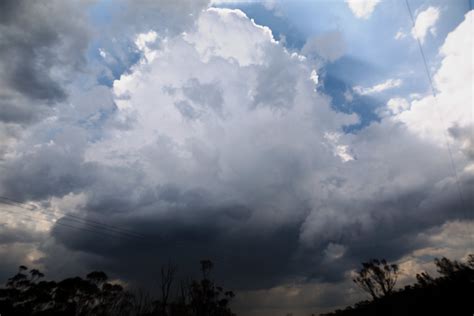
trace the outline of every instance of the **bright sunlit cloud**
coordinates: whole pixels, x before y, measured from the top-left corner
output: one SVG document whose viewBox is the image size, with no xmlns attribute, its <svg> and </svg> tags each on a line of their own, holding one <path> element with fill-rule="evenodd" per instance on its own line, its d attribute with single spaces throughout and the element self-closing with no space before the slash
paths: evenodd
<svg viewBox="0 0 474 316">
<path fill-rule="evenodd" d="M 368 19 L 371 15 L 380 1 L 381 0 L 345 0 L 350 9 L 357 18 L 366 19 Z"/>
<path fill-rule="evenodd" d="M 411 32 L 412 37 L 421 41 L 423 44 L 425 40 L 428 33 L 432 34 L 434 37 L 436 34 L 436 24 L 440 16 L 440 9 L 436 7 L 430 7 L 425 10 L 421 12 L 416 16 L 415 25 L 412 29 Z"/>
<path fill-rule="evenodd" d="M 357 93 L 361 95 L 366 95 L 379 93 L 387 90 L 399 87 L 403 84 L 401 79 L 389 79 L 382 83 L 378 84 L 377 84 L 371 87 L 365 87 L 357 86 L 353 87 L 353 90 Z"/>
</svg>

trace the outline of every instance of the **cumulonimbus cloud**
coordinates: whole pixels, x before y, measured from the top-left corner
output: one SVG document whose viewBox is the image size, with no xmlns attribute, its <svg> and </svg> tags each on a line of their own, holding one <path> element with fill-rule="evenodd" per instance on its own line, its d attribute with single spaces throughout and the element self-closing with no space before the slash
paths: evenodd
<svg viewBox="0 0 474 316">
<path fill-rule="evenodd" d="M 311 79 L 313 67 L 304 56 L 290 52 L 274 39 L 269 28 L 257 25 L 239 10 L 210 8 L 198 13 L 184 31 L 168 33 L 162 29 L 146 28 L 134 35 L 142 59 L 113 83 L 113 87 L 97 86 L 84 91 L 77 87 L 71 90 L 68 102 L 58 102 L 55 114 L 29 127 L 5 155 L 0 180 L 0 193 L 25 201 L 35 201 L 52 210 L 59 209 L 132 229 L 148 236 L 146 243 L 109 239 L 53 226 L 51 233 L 58 243 L 41 247 L 40 262 L 52 268 L 63 253 L 75 253 L 78 265 L 102 265 L 130 280 L 150 278 L 147 272 L 170 258 L 182 263 L 184 272 L 190 272 L 201 257 L 214 257 L 219 266 L 218 276 L 239 289 L 271 288 L 292 279 L 340 281 L 356 262 L 374 255 L 397 259 L 424 245 L 416 236 L 422 231 L 450 220 L 470 217 L 457 195 L 455 179 L 446 167 L 445 148 L 436 142 L 428 141 L 420 128 L 427 117 L 415 114 L 423 106 L 414 102 L 408 106 L 398 106 L 386 116 L 354 134 L 344 134 L 343 126 L 356 122 L 357 117 L 335 111 L 328 96 L 316 91 Z M 458 85 L 457 90 L 467 92 L 465 55 L 454 53 L 470 43 L 463 40 L 472 12 L 461 25 L 449 35 L 442 48 L 443 62 L 434 77 L 441 97 L 447 99 L 451 86 Z M 459 181 L 464 190 L 472 188 L 472 166 L 464 142 L 454 143 L 456 165 L 461 171 Z M 462 95 L 454 107 L 459 110 L 449 118 L 450 136 L 464 135 L 465 119 L 467 93 Z"/>
</svg>

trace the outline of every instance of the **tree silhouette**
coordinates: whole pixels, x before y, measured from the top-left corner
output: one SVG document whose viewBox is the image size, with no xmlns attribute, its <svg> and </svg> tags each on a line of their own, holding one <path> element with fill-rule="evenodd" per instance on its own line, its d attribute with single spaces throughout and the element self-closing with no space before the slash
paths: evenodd
<svg viewBox="0 0 474 316">
<path fill-rule="evenodd" d="M 385 259 L 380 260 L 372 259 L 371 261 L 362 263 L 363 268 L 356 274 L 358 274 L 353 280 L 359 287 L 371 295 L 374 300 L 384 296 L 388 295 L 392 292 L 397 280 L 399 272 L 399 267 L 395 264 L 388 264 Z"/>
<path fill-rule="evenodd" d="M 228 306 L 231 300 L 236 295 L 231 291 L 225 291 L 221 286 L 216 286 L 212 280 L 210 280 L 210 274 L 213 267 L 212 261 L 208 260 L 202 260 L 201 263 L 202 280 L 198 281 L 193 281 L 190 286 L 190 290 L 189 294 L 190 298 L 190 306 L 194 316 L 230 316 L 234 315 Z"/>
<path fill-rule="evenodd" d="M 336 310 L 335 312 L 322 315 L 331 316 L 377 316 L 381 315 L 388 316 L 422 315 L 443 315 L 470 316 L 474 315 L 474 306 L 473 302 L 474 292 L 474 255 L 470 254 L 465 262 L 460 262 L 444 258 L 434 260 L 439 276 L 432 276 L 425 272 L 416 275 L 417 282 L 412 285 L 408 285 L 401 289 L 397 290 L 392 289 L 390 295 L 386 295 L 370 301 L 365 301 L 359 302 L 342 310 Z M 381 261 L 379 265 L 384 265 Z"/>
<path fill-rule="evenodd" d="M 158 308 L 160 313 L 164 316 L 168 316 L 169 314 L 168 309 L 169 311 L 169 302 L 172 286 L 175 279 L 175 275 L 177 270 L 176 266 L 169 263 L 169 264 L 162 266 L 160 270 L 161 277 L 160 282 L 161 300 L 156 302 L 156 308 Z"/>
<path fill-rule="evenodd" d="M 28 270 L 26 266 L 20 266 L 18 271 L 13 277 L 9 278 L 4 288 L 0 288 L 0 315 L 14 315 L 27 316 L 31 315 L 46 316 L 90 316 L 214 316 L 233 316 L 229 304 L 234 295 L 232 291 L 226 291 L 211 280 L 210 275 L 214 264 L 209 260 L 202 260 L 201 265 L 202 279 L 186 282 L 182 282 L 176 297 L 172 296 L 176 270 L 176 266 L 170 264 L 161 268 L 160 293 L 159 298 L 154 299 L 147 293 L 141 290 L 133 294 L 125 290 L 121 285 L 108 282 L 108 277 L 104 272 L 96 271 L 87 274 L 85 279 L 78 277 L 68 278 L 58 282 L 41 280 L 45 277 L 39 270 L 35 269 Z"/>
</svg>

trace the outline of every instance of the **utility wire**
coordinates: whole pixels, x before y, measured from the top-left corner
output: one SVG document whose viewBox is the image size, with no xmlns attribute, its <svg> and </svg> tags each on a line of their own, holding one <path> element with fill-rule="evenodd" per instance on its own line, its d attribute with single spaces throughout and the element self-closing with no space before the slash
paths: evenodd
<svg viewBox="0 0 474 316">
<path fill-rule="evenodd" d="M 123 237 L 128 239 L 137 241 L 140 245 L 152 247 L 156 247 L 155 243 L 151 241 L 151 236 L 144 236 L 146 235 L 137 236 L 124 233 L 123 231 L 106 229 L 102 226 L 93 226 L 81 217 L 76 216 L 73 218 L 67 218 L 71 214 L 62 213 L 66 216 L 60 218 L 60 220 L 51 219 L 52 214 L 46 212 L 36 208 L 31 208 L 30 205 L 0 195 L 0 203 L 7 205 L 19 207 L 31 211 L 39 211 L 40 213 L 51 217 L 47 219 L 27 214 L 18 210 L 10 209 L 0 209 L 0 211 L 7 212 L 16 215 L 22 216 L 32 221 L 41 221 L 65 227 L 103 235 L 108 237 L 117 238 Z M 182 240 L 176 240 L 174 241 L 170 241 L 175 248 L 188 247 L 194 247 L 186 241 Z M 74 224 L 76 223 L 89 226 L 90 227 L 79 227 L 65 223 L 61 220 L 72 220 Z M 102 224 L 108 226 L 117 227 L 112 225 Z M 99 221 L 93 223 L 99 223 L 102 225 Z M 58 214 L 61 214 L 59 211 Z"/>
<path fill-rule="evenodd" d="M 129 237 L 142 239 L 147 237 L 143 235 L 130 230 L 111 225 L 88 219 L 85 219 L 79 216 L 62 212 L 55 212 L 58 214 L 63 216 L 62 219 L 64 219 L 91 227 L 91 228 L 102 229 L 109 232 L 128 236 Z M 46 215 L 53 216 L 49 213 L 45 210 L 34 208 L 27 204 L 4 196 L 0 196 L 0 203 L 1 203 L 18 207 L 31 211 L 38 211 Z"/>
<path fill-rule="evenodd" d="M 66 214 L 59 214 L 64 216 L 59 219 L 69 221 L 83 225 L 87 226 L 93 229 L 100 229 L 107 232 L 114 234 L 119 235 L 130 238 L 141 239 L 142 237 L 132 234 L 118 230 L 107 228 L 109 227 L 98 225 L 93 223 L 89 223 L 88 221 L 76 216 L 77 217 L 71 217 Z M 5 201 L 0 201 L 0 203 L 4 204 L 19 207 L 28 210 L 32 212 L 37 211 L 47 216 L 51 219 L 53 218 L 53 214 L 48 213 L 45 211 L 34 209 L 11 203 L 3 202 Z M 57 221 L 52 221 L 55 222 Z"/>
<path fill-rule="evenodd" d="M 465 204 L 465 200 L 462 191 L 457 170 L 455 164 L 453 157 L 451 148 L 448 136 L 446 132 L 445 124 L 437 106 L 437 95 L 430 72 L 428 66 L 427 59 L 424 52 L 423 47 L 420 40 L 418 36 L 415 36 L 419 48 L 420 54 L 423 60 L 424 67 L 431 89 L 432 94 L 435 101 L 435 109 L 439 117 L 441 123 L 446 146 L 449 155 L 451 166 L 455 179 L 457 189 L 462 206 Z M 415 20 L 408 0 L 405 0 L 409 15 L 412 23 L 413 29 L 415 29 Z"/>
<path fill-rule="evenodd" d="M 158 245 L 150 240 L 145 239 L 139 240 L 136 238 L 131 238 L 130 236 L 117 233 L 112 233 L 107 231 L 99 230 L 91 228 L 74 226 L 63 222 L 49 219 L 50 220 L 36 216 L 27 214 L 23 212 L 18 212 L 14 210 L 10 209 L 4 209 L 0 208 L 0 212 L 6 212 L 14 215 L 21 216 L 30 221 L 35 222 L 40 221 L 65 227 L 66 228 L 74 229 L 93 233 L 98 234 L 112 238 L 117 238 L 124 237 L 130 240 L 136 241 L 142 246 L 154 248 Z M 172 247 L 177 248 L 185 248 L 196 247 L 184 240 L 178 240 L 174 241 L 169 241 L 172 243 Z"/>
<path fill-rule="evenodd" d="M 41 221 L 51 223 L 53 224 L 75 229 L 94 233 L 109 237 L 115 238 L 122 237 L 128 237 L 125 235 L 114 235 L 103 231 L 85 228 L 86 227 L 79 227 L 72 225 L 67 224 L 60 221 L 56 221 L 50 220 L 43 218 L 26 214 L 22 213 L 18 213 L 12 210 L 2 209 L 0 209 L 0 211 L 5 212 L 12 213 L 10 214 L 21 216 L 33 221 Z"/>
</svg>

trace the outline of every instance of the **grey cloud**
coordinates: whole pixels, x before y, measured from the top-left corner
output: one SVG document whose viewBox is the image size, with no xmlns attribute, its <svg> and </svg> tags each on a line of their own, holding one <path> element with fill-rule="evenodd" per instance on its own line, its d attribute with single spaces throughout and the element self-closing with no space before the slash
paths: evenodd
<svg viewBox="0 0 474 316">
<path fill-rule="evenodd" d="M 331 233 L 330 227 L 309 246 L 301 246 L 300 233 L 304 216 L 292 223 L 288 222 L 269 231 L 252 224 L 252 217 L 256 212 L 257 205 L 245 204 L 215 204 L 211 193 L 204 188 L 184 191 L 175 186 L 164 186 L 151 190 L 141 186 L 138 174 L 133 181 L 123 184 L 111 184 L 112 176 L 105 183 L 91 186 L 92 199 L 82 212 L 93 218 L 105 220 L 110 224 L 118 225 L 141 232 L 148 237 L 145 241 L 118 240 L 70 230 L 55 231 L 54 236 L 62 243 L 71 249 L 106 257 L 107 269 L 132 280 L 140 280 L 146 283 L 148 273 L 156 266 L 168 260 L 180 262 L 182 274 L 189 274 L 195 271 L 196 262 L 205 257 L 215 259 L 218 265 L 217 276 L 236 289 L 251 289 L 272 287 L 288 280 L 304 278 L 328 282 L 338 282 L 342 280 L 346 271 L 358 266 L 360 262 L 373 257 L 384 257 L 390 260 L 396 260 L 409 252 L 427 246 L 425 241 L 417 237 L 419 233 L 456 218 L 471 218 L 465 205 L 460 204 L 455 190 L 448 190 L 449 194 L 439 200 L 427 203 L 431 199 L 425 192 L 433 189 L 423 188 L 419 192 L 398 196 L 398 200 L 382 199 L 377 203 L 370 201 L 346 201 L 345 209 L 340 209 L 341 216 L 347 212 L 370 214 L 370 224 L 364 223 L 367 219 L 361 219 L 338 227 Z M 344 245 L 346 251 L 341 258 L 328 261 L 324 251 L 330 242 Z M 124 170 L 106 171 L 123 175 Z M 104 175 L 97 178 L 105 181 Z M 463 185 L 469 188 L 467 180 Z"/>
<path fill-rule="evenodd" d="M 204 107 L 207 107 L 214 111 L 219 115 L 222 115 L 223 103 L 224 101 L 222 96 L 222 92 L 219 86 L 215 84 L 200 83 L 198 79 L 192 78 L 183 86 L 182 90 L 184 95 L 191 100 L 196 103 Z"/>
<path fill-rule="evenodd" d="M 289 259 L 298 243 L 298 226 L 277 229 L 272 233 L 263 235 L 253 230 L 246 230 L 244 225 L 239 225 L 246 220 L 246 214 L 240 218 L 241 210 L 231 210 L 236 214 L 229 216 L 228 210 L 233 207 L 229 206 L 224 209 L 203 209 L 193 206 L 186 207 L 192 207 L 192 211 L 203 215 L 199 217 L 185 218 L 183 212 L 188 216 L 190 209 L 175 209 L 176 215 L 172 217 L 160 219 L 149 217 L 145 220 L 135 220 L 128 227 L 138 230 L 149 237 L 145 242 L 106 240 L 106 238 L 88 236 L 70 231 L 65 231 L 61 234 L 55 231 L 54 236 L 71 249 L 83 251 L 103 256 L 114 262 L 122 262 L 110 266 L 113 272 L 117 273 L 130 280 L 141 280 L 143 284 L 151 285 L 146 276 L 162 263 L 171 260 L 179 264 L 182 275 L 192 275 L 199 261 L 204 258 L 210 258 L 215 261 L 217 265 L 216 276 L 228 285 L 238 289 L 247 288 L 260 288 L 273 285 L 288 277 L 292 264 Z M 233 215 L 239 214 L 238 219 Z M 236 226 L 243 227 L 236 230 Z"/>
<path fill-rule="evenodd" d="M 34 153 L 24 156 L 22 160 L 9 164 L 3 173 L 2 190 L 3 194 L 12 198 L 21 200 L 36 199 L 41 199 L 50 196 L 62 196 L 70 192 L 74 192 L 85 184 L 85 180 L 81 174 L 76 172 L 82 169 L 80 166 L 81 162 L 78 158 L 65 154 L 61 150 L 41 149 Z"/>
<path fill-rule="evenodd" d="M 2 109 L 1 121 L 14 122 L 25 124 L 41 118 L 45 111 L 45 106 L 65 100 L 67 94 L 64 84 L 73 76 L 73 72 L 79 71 L 85 64 L 84 54 L 88 44 L 88 31 L 83 21 L 83 4 L 79 2 L 49 1 L 36 1 L 32 3 L 27 1 L 2 1 L 0 20 L 0 84 L 2 88 L 0 92 L 0 105 Z"/>
<path fill-rule="evenodd" d="M 343 56 L 346 50 L 346 44 L 342 34 L 340 31 L 331 31 L 310 38 L 307 40 L 301 51 L 305 55 L 311 58 L 321 58 L 325 61 L 332 62 Z"/>
<path fill-rule="evenodd" d="M 449 135 L 458 141 L 462 143 L 461 147 L 463 152 L 469 160 L 474 161 L 474 141 L 472 135 L 472 126 L 464 126 L 454 125 L 448 129 Z"/>
<path fill-rule="evenodd" d="M 0 122 L 6 123 L 10 123 L 27 124 L 37 119 L 40 114 L 46 112 L 46 110 L 39 106 L 33 111 L 30 104 L 29 100 L 25 99 L 20 96 L 15 97 L 11 96 L 3 95 L 3 99 L 1 103 Z"/>
<path fill-rule="evenodd" d="M 258 72 L 257 83 L 254 99 L 254 106 L 266 106 L 278 109 L 288 109 L 292 107 L 296 92 L 296 86 L 298 78 L 297 71 L 294 67 L 284 67 L 278 66 L 278 58 L 282 58 L 277 53 L 275 57 L 275 62 L 262 67 L 261 71 Z"/>
<path fill-rule="evenodd" d="M 190 103 L 184 100 L 179 101 L 175 102 L 175 106 L 184 117 L 190 119 L 195 119 L 199 117 L 199 115 Z"/>
<path fill-rule="evenodd" d="M 191 78 L 182 86 L 181 91 L 186 100 L 180 100 L 175 102 L 174 105 L 185 118 L 193 120 L 198 118 L 203 114 L 210 110 L 219 116 L 223 118 L 223 106 L 224 100 L 222 94 L 222 90 L 218 83 L 201 83 L 197 78 Z M 166 86 L 162 89 L 165 94 L 174 95 L 177 89 L 174 87 Z"/>
<path fill-rule="evenodd" d="M 45 233 L 32 232 L 28 232 L 24 227 L 16 228 L 12 228 L 4 223 L 0 223 L 0 245 L 4 245 L 12 243 L 31 243 L 36 241 L 41 240 L 45 237 Z M 12 210 L 10 214 L 16 214 Z M 5 206 L 2 205 L 3 208 L 2 211 L 4 210 Z M 16 212 L 20 215 L 21 213 Z"/>
<path fill-rule="evenodd" d="M 135 28 L 135 32 L 143 32 L 144 30 L 155 29 L 162 30 L 170 33 L 171 35 L 179 33 L 185 30 L 193 24 L 200 11 L 204 9 L 208 6 L 209 0 L 185 0 L 181 1 L 167 0 L 160 1 L 146 0 L 141 1 L 125 0 L 120 0 L 118 4 L 119 12 L 117 17 L 120 22 L 129 21 L 131 23 L 125 23 L 128 27 Z"/>
</svg>

